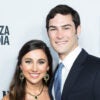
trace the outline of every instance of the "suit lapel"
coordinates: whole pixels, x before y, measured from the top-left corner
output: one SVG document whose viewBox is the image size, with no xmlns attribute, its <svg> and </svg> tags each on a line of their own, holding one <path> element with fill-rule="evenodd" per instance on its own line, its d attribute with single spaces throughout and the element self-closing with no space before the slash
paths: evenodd
<svg viewBox="0 0 100 100">
<path fill-rule="evenodd" d="M 82 65 L 85 60 L 88 54 L 85 52 L 85 50 L 82 50 L 81 52 L 75 61 L 69 73 L 68 77 L 67 78 L 64 85 L 64 88 L 63 87 L 62 100 L 64 99 L 65 100 L 64 98 L 67 98 L 68 94 L 70 91 L 73 85 L 73 86 L 77 78 L 78 78 L 78 76 L 83 68 L 84 66 L 82 66 Z M 67 99 L 66 100 L 67 100 Z"/>
</svg>

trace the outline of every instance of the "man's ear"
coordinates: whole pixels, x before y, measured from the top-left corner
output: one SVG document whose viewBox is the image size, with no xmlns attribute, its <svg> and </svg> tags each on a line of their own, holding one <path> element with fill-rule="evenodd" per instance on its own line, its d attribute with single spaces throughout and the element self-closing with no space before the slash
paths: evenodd
<svg viewBox="0 0 100 100">
<path fill-rule="evenodd" d="M 77 35 L 79 36 L 81 32 L 81 28 L 80 24 L 77 28 Z"/>
</svg>

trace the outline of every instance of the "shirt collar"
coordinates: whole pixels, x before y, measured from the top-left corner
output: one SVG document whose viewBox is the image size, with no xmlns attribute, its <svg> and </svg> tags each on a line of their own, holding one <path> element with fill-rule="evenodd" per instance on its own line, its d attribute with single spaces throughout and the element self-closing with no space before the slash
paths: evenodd
<svg viewBox="0 0 100 100">
<path fill-rule="evenodd" d="M 61 61 L 64 65 L 66 69 L 67 67 L 67 70 L 70 70 L 75 60 L 79 54 L 81 52 L 82 48 L 78 46 L 79 47 L 77 47 L 71 52 L 67 55 L 63 61 L 60 59 L 59 60 L 59 64 Z"/>
</svg>

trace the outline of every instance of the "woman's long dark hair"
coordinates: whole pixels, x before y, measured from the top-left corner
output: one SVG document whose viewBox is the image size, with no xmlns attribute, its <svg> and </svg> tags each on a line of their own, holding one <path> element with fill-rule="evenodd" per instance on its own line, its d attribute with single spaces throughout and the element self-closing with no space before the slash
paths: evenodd
<svg viewBox="0 0 100 100">
<path fill-rule="evenodd" d="M 9 100 L 25 100 L 25 89 L 26 81 L 25 77 L 23 81 L 22 81 L 19 79 L 21 71 L 20 66 L 23 56 L 29 52 L 30 51 L 37 49 L 42 49 L 45 53 L 47 57 L 49 66 L 50 67 L 48 72 L 47 73 L 49 74 L 50 78 L 48 82 L 46 84 L 44 80 L 43 79 L 43 84 L 47 85 L 48 86 L 50 82 L 52 75 L 52 57 L 49 49 L 45 43 L 43 41 L 39 40 L 32 40 L 30 41 L 29 41 L 23 45 L 23 46 L 19 52 L 18 59 L 15 71 L 14 76 L 12 80 L 10 85 L 9 96 Z"/>
</svg>

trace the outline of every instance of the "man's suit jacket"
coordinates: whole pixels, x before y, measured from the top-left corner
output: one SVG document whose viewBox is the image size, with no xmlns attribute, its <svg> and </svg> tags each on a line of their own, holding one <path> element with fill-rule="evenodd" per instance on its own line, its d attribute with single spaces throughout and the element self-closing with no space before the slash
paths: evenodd
<svg viewBox="0 0 100 100">
<path fill-rule="evenodd" d="M 62 95 L 62 99 L 60 100 L 100 100 L 100 58 L 98 58 L 88 54 L 83 48 L 81 52 L 75 61 L 69 73 L 64 85 Z M 53 77 L 51 81 L 50 88 L 49 86 L 49 91 L 51 99 L 52 100 L 54 100 L 52 96 L 52 89 L 54 77 Z M 55 71 L 54 76 L 56 72 L 57 71 Z"/>
</svg>

